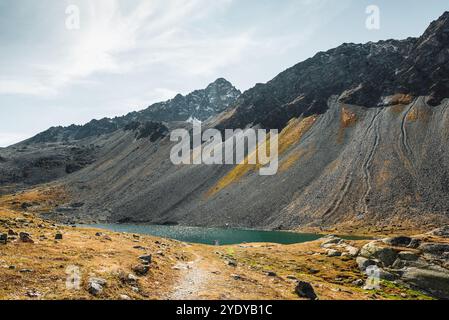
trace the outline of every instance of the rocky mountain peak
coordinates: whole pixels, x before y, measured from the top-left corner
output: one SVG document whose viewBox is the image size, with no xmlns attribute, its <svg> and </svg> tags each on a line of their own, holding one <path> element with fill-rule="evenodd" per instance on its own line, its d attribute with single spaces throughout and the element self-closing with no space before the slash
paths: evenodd
<svg viewBox="0 0 449 320">
<path fill-rule="evenodd" d="M 240 128 L 250 124 L 260 124 L 264 127 L 282 129 L 291 118 L 324 113 L 328 108 L 328 101 L 331 96 L 339 96 L 341 102 L 372 108 L 383 106 L 388 97 L 400 94 L 414 98 L 420 96 L 429 96 L 428 103 L 433 106 L 437 105 L 445 98 L 449 97 L 449 12 L 445 12 L 440 18 L 433 22 L 421 37 L 402 40 L 387 40 L 362 44 L 347 43 L 326 52 L 322 52 L 286 70 L 266 84 L 260 84 L 244 93 L 238 100 L 236 112 L 219 127 L 222 128 Z"/>
<path fill-rule="evenodd" d="M 447 37 L 449 33 L 449 11 L 447 11 L 441 15 L 438 19 L 432 22 L 428 28 L 424 33 L 421 38 L 424 41 L 433 39 L 438 40 L 447 40 Z"/>
<path fill-rule="evenodd" d="M 224 111 L 235 103 L 241 92 L 233 86 L 230 82 L 223 78 L 219 78 L 204 89 L 194 91 L 186 96 L 179 94 L 172 99 L 167 101 L 153 104 L 146 109 L 138 112 L 132 112 L 124 116 L 113 118 L 104 118 L 100 120 L 93 120 L 84 125 L 73 125 L 66 127 L 53 127 L 24 142 L 31 143 L 60 142 L 74 140 L 79 140 L 104 134 L 109 134 L 125 127 L 131 123 L 148 123 L 178 121 L 186 121 L 193 118 L 203 121 L 211 117 Z"/>
</svg>

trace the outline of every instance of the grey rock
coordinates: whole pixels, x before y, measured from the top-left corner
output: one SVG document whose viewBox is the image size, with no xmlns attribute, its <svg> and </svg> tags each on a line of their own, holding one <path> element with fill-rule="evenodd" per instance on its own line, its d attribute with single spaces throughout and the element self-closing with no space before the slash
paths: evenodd
<svg viewBox="0 0 449 320">
<path fill-rule="evenodd" d="M 402 269 L 407 266 L 407 261 L 402 260 L 398 258 L 399 259 L 396 259 L 394 263 L 391 266 L 391 268 L 396 269 Z"/>
<path fill-rule="evenodd" d="M 312 300 L 317 300 L 318 298 L 311 284 L 307 282 L 303 281 L 298 281 L 298 282 L 295 288 L 295 292 L 298 296 L 302 298 L 306 298 Z"/>
<path fill-rule="evenodd" d="M 121 282 L 127 284 L 131 284 L 135 285 L 137 282 L 138 281 L 138 277 L 133 274 L 129 273 L 130 274 L 123 273 L 125 272 L 120 272 L 119 274 L 119 278 Z"/>
<path fill-rule="evenodd" d="M 147 275 L 150 269 L 149 266 L 145 265 L 136 265 L 138 266 L 134 266 L 132 269 L 135 274 L 139 276 L 143 276 Z"/>
<path fill-rule="evenodd" d="M 358 279 L 352 282 L 352 284 L 356 286 L 360 287 L 364 286 L 365 282 L 361 279 Z"/>
<path fill-rule="evenodd" d="M 408 247 L 409 248 L 413 249 L 417 249 L 419 247 L 422 242 L 422 240 L 421 239 L 413 238 Z"/>
<path fill-rule="evenodd" d="M 445 226 L 434 230 L 428 233 L 431 235 L 440 237 L 445 238 L 449 238 L 449 226 Z"/>
<path fill-rule="evenodd" d="M 231 277 L 235 280 L 237 281 L 242 280 L 242 276 L 236 274 L 232 274 Z"/>
<path fill-rule="evenodd" d="M 96 296 L 100 295 L 103 291 L 104 287 L 106 286 L 107 282 L 105 279 L 95 277 L 91 277 L 88 281 L 88 292 L 93 295 Z"/>
<path fill-rule="evenodd" d="M 371 242 L 361 248 L 360 255 L 363 257 L 370 259 L 375 259 L 381 262 L 383 266 L 391 266 L 395 261 L 397 257 L 396 251 L 391 248 L 382 246 L 375 242 Z"/>
<path fill-rule="evenodd" d="M 356 261 L 360 270 L 363 272 L 370 266 L 377 265 L 377 262 L 374 260 L 369 259 L 364 257 L 360 257 L 360 256 L 356 258 Z"/>
<path fill-rule="evenodd" d="M 233 267 L 237 267 L 237 262 L 234 260 L 228 260 L 227 263 L 227 265 Z"/>
<path fill-rule="evenodd" d="M 143 263 L 147 264 L 150 264 L 152 261 L 152 255 L 150 254 L 146 255 L 143 255 L 139 257 L 139 261 L 140 259 Z"/>
<path fill-rule="evenodd" d="M 33 273 L 33 270 L 32 269 L 28 269 L 24 268 L 25 269 L 22 269 L 18 272 L 23 273 Z"/>
<path fill-rule="evenodd" d="M 350 245 L 346 245 L 345 247 L 344 245 L 344 248 L 347 252 L 349 256 L 354 257 L 355 257 L 359 254 L 360 250 L 356 247 Z"/>
<path fill-rule="evenodd" d="M 31 298 L 38 298 L 42 296 L 43 295 L 39 292 L 35 290 L 30 290 L 28 291 L 27 291 L 26 295 Z"/>
<path fill-rule="evenodd" d="M 133 282 L 133 283 L 138 281 L 138 279 L 135 275 L 131 274 L 128 274 L 127 279 L 128 282 Z"/>
<path fill-rule="evenodd" d="M 1 233 L 0 236 L 0 244 L 5 244 L 3 245 L 7 244 L 8 239 L 8 235 L 4 233 Z"/>
<path fill-rule="evenodd" d="M 401 278 L 403 281 L 413 286 L 430 293 L 441 299 L 449 299 L 449 273 L 432 270 L 415 268 L 407 268 L 404 272 Z"/>
<path fill-rule="evenodd" d="M 419 255 L 417 253 L 406 251 L 402 251 L 398 253 L 398 258 L 402 260 L 409 261 L 415 261 L 419 259 Z"/>
<path fill-rule="evenodd" d="M 423 243 L 419 246 L 419 250 L 424 251 L 422 252 L 427 253 L 433 255 L 442 255 L 446 252 L 449 252 L 449 244 L 437 243 Z"/>
<path fill-rule="evenodd" d="M 398 237 L 388 238 L 383 240 L 383 242 L 391 246 L 400 247 L 408 247 L 410 244 L 412 240 L 412 238 L 410 237 L 404 236 L 400 236 Z"/>
<path fill-rule="evenodd" d="M 336 250 L 332 249 L 328 249 L 326 252 L 326 255 L 329 257 L 338 257 L 342 255 L 342 253 Z"/>
<path fill-rule="evenodd" d="M 34 243 L 34 241 L 32 239 L 30 234 L 25 232 L 20 232 L 19 235 L 20 242 L 21 241 L 25 243 Z"/>
<path fill-rule="evenodd" d="M 327 236 L 321 239 L 324 239 L 323 243 L 321 245 L 322 247 L 326 247 L 327 245 L 338 244 L 342 242 L 343 241 L 342 239 L 335 236 Z"/>
<path fill-rule="evenodd" d="M 379 277 L 381 280 L 394 281 L 400 278 L 399 277 L 399 276 L 393 273 L 387 271 L 381 268 L 379 268 Z"/>
</svg>

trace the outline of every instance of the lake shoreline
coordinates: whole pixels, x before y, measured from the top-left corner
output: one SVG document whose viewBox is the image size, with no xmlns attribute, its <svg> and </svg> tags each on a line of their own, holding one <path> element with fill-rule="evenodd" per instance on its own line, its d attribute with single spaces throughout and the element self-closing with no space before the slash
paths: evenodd
<svg viewBox="0 0 449 320">
<path fill-rule="evenodd" d="M 173 225 L 135 224 L 108 224 L 89 224 L 77 225 L 80 227 L 106 230 L 110 231 L 153 236 L 190 243 L 209 245 L 235 245 L 249 243 L 271 243 L 275 244 L 288 245 L 315 241 L 327 235 L 323 233 L 315 233 L 280 230 L 266 230 L 243 228 L 235 228 L 199 227 L 193 226 Z M 342 235 L 347 240 L 365 240 L 372 239 L 364 236 Z"/>
</svg>

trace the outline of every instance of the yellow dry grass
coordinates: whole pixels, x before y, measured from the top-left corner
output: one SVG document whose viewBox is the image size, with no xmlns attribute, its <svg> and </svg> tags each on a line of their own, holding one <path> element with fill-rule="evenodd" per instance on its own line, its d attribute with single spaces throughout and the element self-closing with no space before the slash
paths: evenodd
<svg viewBox="0 0 449 320">
<path fill-rule="evenodd" d="M 406 119 L 408 122 L 412 122 L 421 121 L 426 122 L 429 120 L 431 113 L 431 111 L 427 109 L 418 107 L 414 107 L 407 115 Z"/>
<path fill-rule="evenodd" d="M 407 105 L 413 102 L 414 97 L 409 94 L 396 94 L 390 97 L 389 105 L 393 106 L 396 105 Z"/>
<path fill-rule="evenodd" d="M 47 299 L 120 299 L 121 295 L 126 295 L 132 299 L 160 299 L 169 293 L 178 277 L 178 271 L 171 269 L 177 262 L 190 259 L 182 244 L 174 241 L 157 239 L 153 237 L 141 236 L 59 225 L 37 217 L 33 211 L 47 210 L 66 199 L 65 191 L 54 188 L 43 188 L 0 198 L 0 232 L 5 233 L 10 229 L 17 233 L 28 232 L 35 243 L 24 243 L 18 240 L 9 241 L 7 245 L 0 245 L 0 300 Z M 147 276 L 141 277 L 133 284 L 123 282 L 122 275 L 132 274 L 132 267 L 139 264 L 138 256 L 153 252 L 154 261 Z M 87 289 L 88 278 L 92 276 L 100 277 L 108 281 L 102 293 L 96 297 L 92 296 Z M 81 279 L 81 288 L 77 290 L 66 286 L 68 268 L 79 268 Z M 27 212 L 16 210 L 17 206 L 25 202 L 35 205 Z M 63 233 L 63 240 L 54 241 L 56 233 Z M 163 256 L 154 254 L 159 251 L 163 252 Z M 96 232 L 101 232 L 102 236 L 97 236 Z"/>
<path fill-rule="evenodd" d="M 340 120 L 340 126 L 339 131 L 337 137 L 337 143 L 342 144 L 345 136 L 345 132 L 347 128 L 352 127 L 356 124 L 358 119 L 356 114 L 352 112 L 347 108 L 346 107 L 342 107 L 341 111 Z"/>
<path fill-rule="evenodd" d="M 270 138 L 268 134 L 267 140 L 258 146 L 250 155 L 246 157 L 243 163 L 237 165 L 212 188 L 206 194 L 207 197 L 213 196 L 230 185 L 237 182 L 251 171 L 259 168 L 260 166 L 257 156 L 259 146 L 265 144 L 267 150 L 271 149 L 269 144 Z M 317 121 L 317 116 L 314 115 L 306 118 L 292 119 L 279 135 L 279 156 L 280 156 L 287 151 L 294 145 L 300 142 L 302 137 L 313 125 Z M 290 165 L 295 161 L 299 159 L 299 157 L 294 157 L 290 159 Z M 259 163 L 257 165 L 249 164 L 251 162 Z M 250 161 L 250 159 L 254 160 L 256 161 Z"/>
<path fill-rule="evenodd" d="M 196 244 L 192 245 L 154 237 L 65 226 L 41 219 L 33 213 L 42 203 L 49 208 L 67 200 L 65 192 L 56 188 L 42 188 L 10 196 L 0 197 L 0 233 L 12 228 L 17 232 L 28 232 L 36 242 L 31 244 L 18 241 L 9 241 L 7 245 L 0 245 L 0 300 L 39 299 L 56 300 L 67 299 L 104 299 L 111 300 L 122 299 L 124 295 L 136 300 L 167 299 L 182 290 L 181 298 L 204 299 L 265 299 L 300 299 L 294 292 L 296 278 L 311 283 L 321 300 L 332 299 L 344 300 L 355 299 L 421 299 L 428 298 L 406 288 L 391 284 L 382 284 L 381 290 L 367 291 L 352 283 L 355 279 L 365 279 L 358 270 L 354 259 L 347 257 L 328 257 L 318 241 L 287 246 L 272 244 L 251 244 L 217 247 Z M 148 275 L 140 277 L 132 284 L 123 280 L 139 262 L 138 256 L 149 253 L 154 256 Z M 78 267 L 81 272 L 81 286 L 78 291 L 66 286 L 67 270 L 71 266 Z M 87 279 L 92 276 L 101 277 L 108 282 L 99 296 L 92 296 L 87 289 Z M 26 201 L 35 203 L 27 213 L 13 208 Z M 53 240 L 56 232 L 63 233 L 63 240 Z M 351 244 L 360 248 L 366 241 L 356 241 Z M 237 266 L 228 266 L 229 259 L 236 260 Z M 199 276 L 193 283 L 189 281 L 192 274 Z M 268 271 L 276 273 L 275 277 L 267 276 Z M 190 267 L 179 269 L 179 265 Z"/>
</svg>

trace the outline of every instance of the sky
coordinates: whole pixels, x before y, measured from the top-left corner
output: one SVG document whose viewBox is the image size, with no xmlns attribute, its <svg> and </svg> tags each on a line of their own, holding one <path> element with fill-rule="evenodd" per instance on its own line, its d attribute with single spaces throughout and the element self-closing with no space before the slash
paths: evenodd
<svg viewBox="0 0 449 320">
<path fill-rule="evenodd" d="M 449 9 L 449 1 L 437 0 L 198 0 L 0 0 L 0 147 L 4 147 L 28 138 L 52 126 L 86 123 L 94 118 L 112 117 L 143 109 L 154 103 L 172 98 L 178 93 L 185 94 L 205 87 L 219 77 L 224 77 L 242 91 L 269 80 L 287 68 L 316 54 L 347 42 L 361 43 L 393 38 L 399 39 L 421 35 L 430 23 Z M 373 29 L 365 25 L 374 12 L 366 10 L 374 5 L 379 9 L 379 26 Z"/>
</svg>

